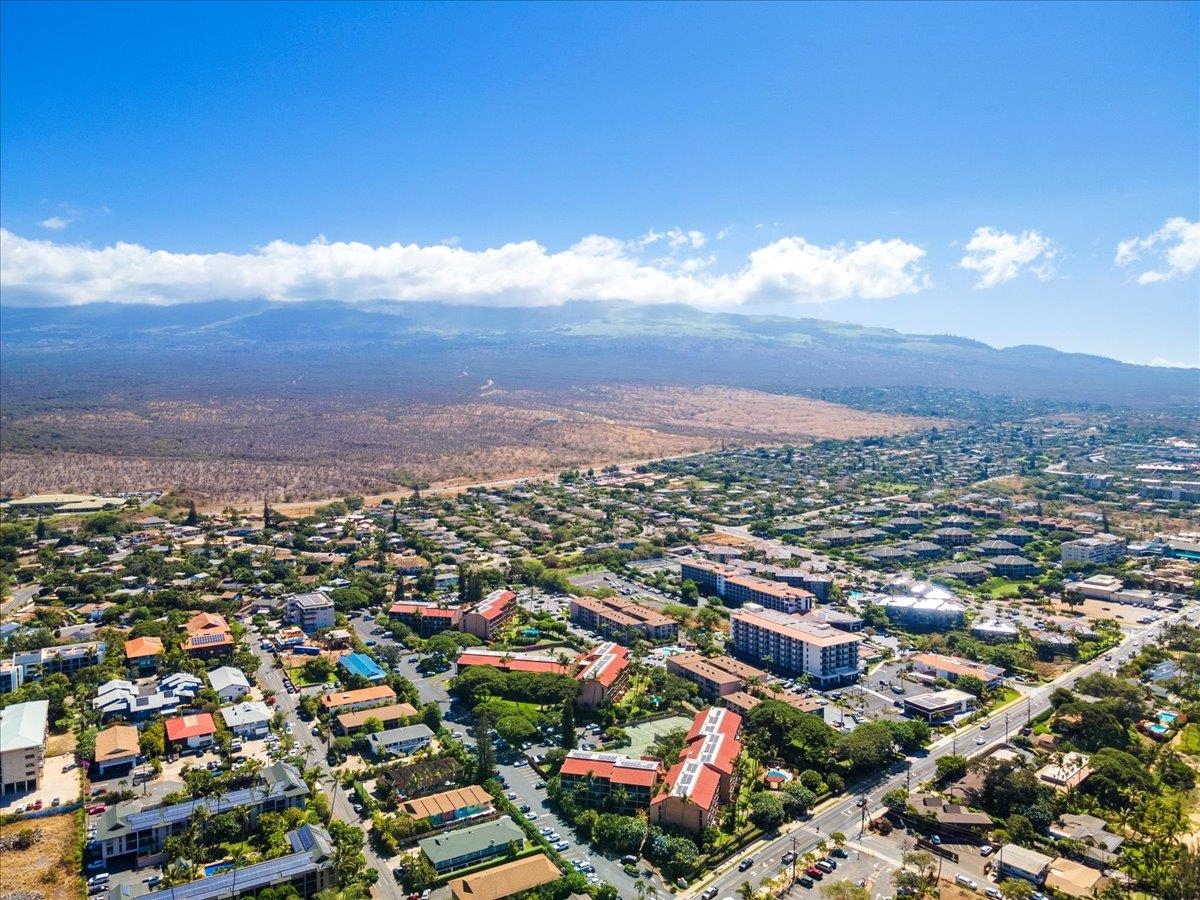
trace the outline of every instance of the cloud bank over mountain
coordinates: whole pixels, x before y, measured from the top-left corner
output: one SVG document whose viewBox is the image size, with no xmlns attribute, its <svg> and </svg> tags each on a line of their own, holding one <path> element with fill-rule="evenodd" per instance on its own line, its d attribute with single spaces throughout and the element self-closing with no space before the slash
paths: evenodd
<svg viewBox="0 0 1200 900">
<path fill-rule="evenodd" d="M 704 308 L 738 308 L 762 302 L 818 303 L 851 298 L 882 299 L 917 292 L 932 283 L 921 265 L 925 250 L 901 239 L 878 239 L 851 244 L 817 245 L 801 237 L 784 237 L 752 251 L 737 270 L 720 275 L 705 271 L 712 259 L 686 255 L 706 243 L 700 232 L 669 232 L 662 236 L 673 252 L 662 258 L 643 260 L 643 249 L 659 241 L 625 241 L 598 235 L 588 236 L 562 251 L 551 251 L 535 241 L 512 242 L 493 249 L 473 250 L 449 244 L 424 245 L 395 243 L 383 246 L 320 239 L 304 244 L 275 241 L 246 253 L 177 253 L 124 242 L 101 248 L 27 238 L 0 228 L 0 282 L 10 305 L 74 305 L 93 302 L 173 304 L 221 299 L 264 299 L 288 302 L 335 298 L 343 301 L 420 300 L 510 306 L 554 305 L 569 300 L 627 300 L 639 303 L 685 303 Z"/>
</svg>

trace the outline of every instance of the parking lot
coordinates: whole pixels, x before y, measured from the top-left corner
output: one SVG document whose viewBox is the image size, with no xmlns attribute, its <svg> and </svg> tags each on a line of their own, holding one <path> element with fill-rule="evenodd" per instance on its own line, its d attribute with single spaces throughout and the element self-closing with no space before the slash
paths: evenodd
<svg viewBox="0 0 1200 900">
<path fill-rule="evenodd" d="M 80 796 L 80 772 L 75 763 L 74 754 L 63 754 L 46 758 L 43 764 L 42 785 L 38 790 L 18 795 L 8 794 L 0 806 L 0 813 L 7 814 L 13 813 L 18 809 L 42 809 L 51 807 L 57 799 L 60 805 L 69 804 Z"/>
</svg>

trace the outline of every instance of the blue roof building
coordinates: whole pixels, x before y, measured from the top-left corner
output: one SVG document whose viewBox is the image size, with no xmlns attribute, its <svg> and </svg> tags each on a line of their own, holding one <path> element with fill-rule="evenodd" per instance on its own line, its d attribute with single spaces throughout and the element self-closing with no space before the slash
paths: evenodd
<svg viewBox="0 0 1200 900">
<path fill-rule="evenodd" d="M 361 653 L 356 652 L 344 655 L 339 659 L 339 666 L 345 669 L 348 673 L 365 679 L 371 682 L 376 683 L 384 681 L 386 677 L 385 673 L 382 669 L 371 657 Z"/>
</svg>

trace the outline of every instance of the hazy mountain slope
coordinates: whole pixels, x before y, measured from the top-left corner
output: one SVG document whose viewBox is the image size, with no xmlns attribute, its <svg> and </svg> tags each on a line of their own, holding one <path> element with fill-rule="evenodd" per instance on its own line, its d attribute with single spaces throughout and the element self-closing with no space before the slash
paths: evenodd
<svg viewBox="0 0 1200 900">
<path fill-rule="evenodd" d="M 431 303 L 353 305 L 330 302 L 295 304 L 217 302 L 166 307 L 107 305 L 37 309 L 0 308 L 0 358 L 7 401 L 24 404 L 54 397 L 68 405 L 88 404 L 88 394 L 113 390 L 133 396 L 187 396 L 199 390 L 230 395 L 301 391 L 309 395 L 377 394 L 445 399 L 473 396 L 488 378 L 502 389 L 622 382 L 732 385 L 786 393 L 825 388 L 908 386 L 949 387 L 1022 397 L 1157 407 L 1198 401 L 1198 373 L 1136 366 L 1104 358 L 1029 346 L 998 350 L 978 342 L 949 336 L 916 335 L 819 320 L 706 313 L 680 306 L 579 303 L 532 309 L 453 306 Z"/>
</svg>

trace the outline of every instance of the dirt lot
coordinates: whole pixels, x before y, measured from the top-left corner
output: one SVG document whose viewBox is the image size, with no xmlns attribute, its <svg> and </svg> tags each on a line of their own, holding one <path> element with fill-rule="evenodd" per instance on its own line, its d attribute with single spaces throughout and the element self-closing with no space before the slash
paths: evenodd
<svg viewBox="0 0 1200 900">
<path fill-rule="evenodd" d="M 22 891 L 42 893 L 48 900 L 77 900 L 84 893 L 79 861 L 73 856 L 73 842 L 77 821 L 75 814 L 64 814 L 7 825 L 0 829 L 0 837 L 13 836 L 25 829 L 40 829 L 43 837 L 26 850 L 5 850 L 0 868 L 0 894 Z"/>
<path fill-rule="evenodd" d="M 1069 615 L 1073 612 L 1081 613 L 1090 620 L 1111 619 L 1123 625 L 1130 625 L 1137 624 L 1138 620 L 1155 612 L 1146 608 L 1111 602 L 1088 599 L 1079 605 L 1072 607 L 1065 604 L 1055 604 L 1054 611 L 1056 615 Z"/>
</svg>

